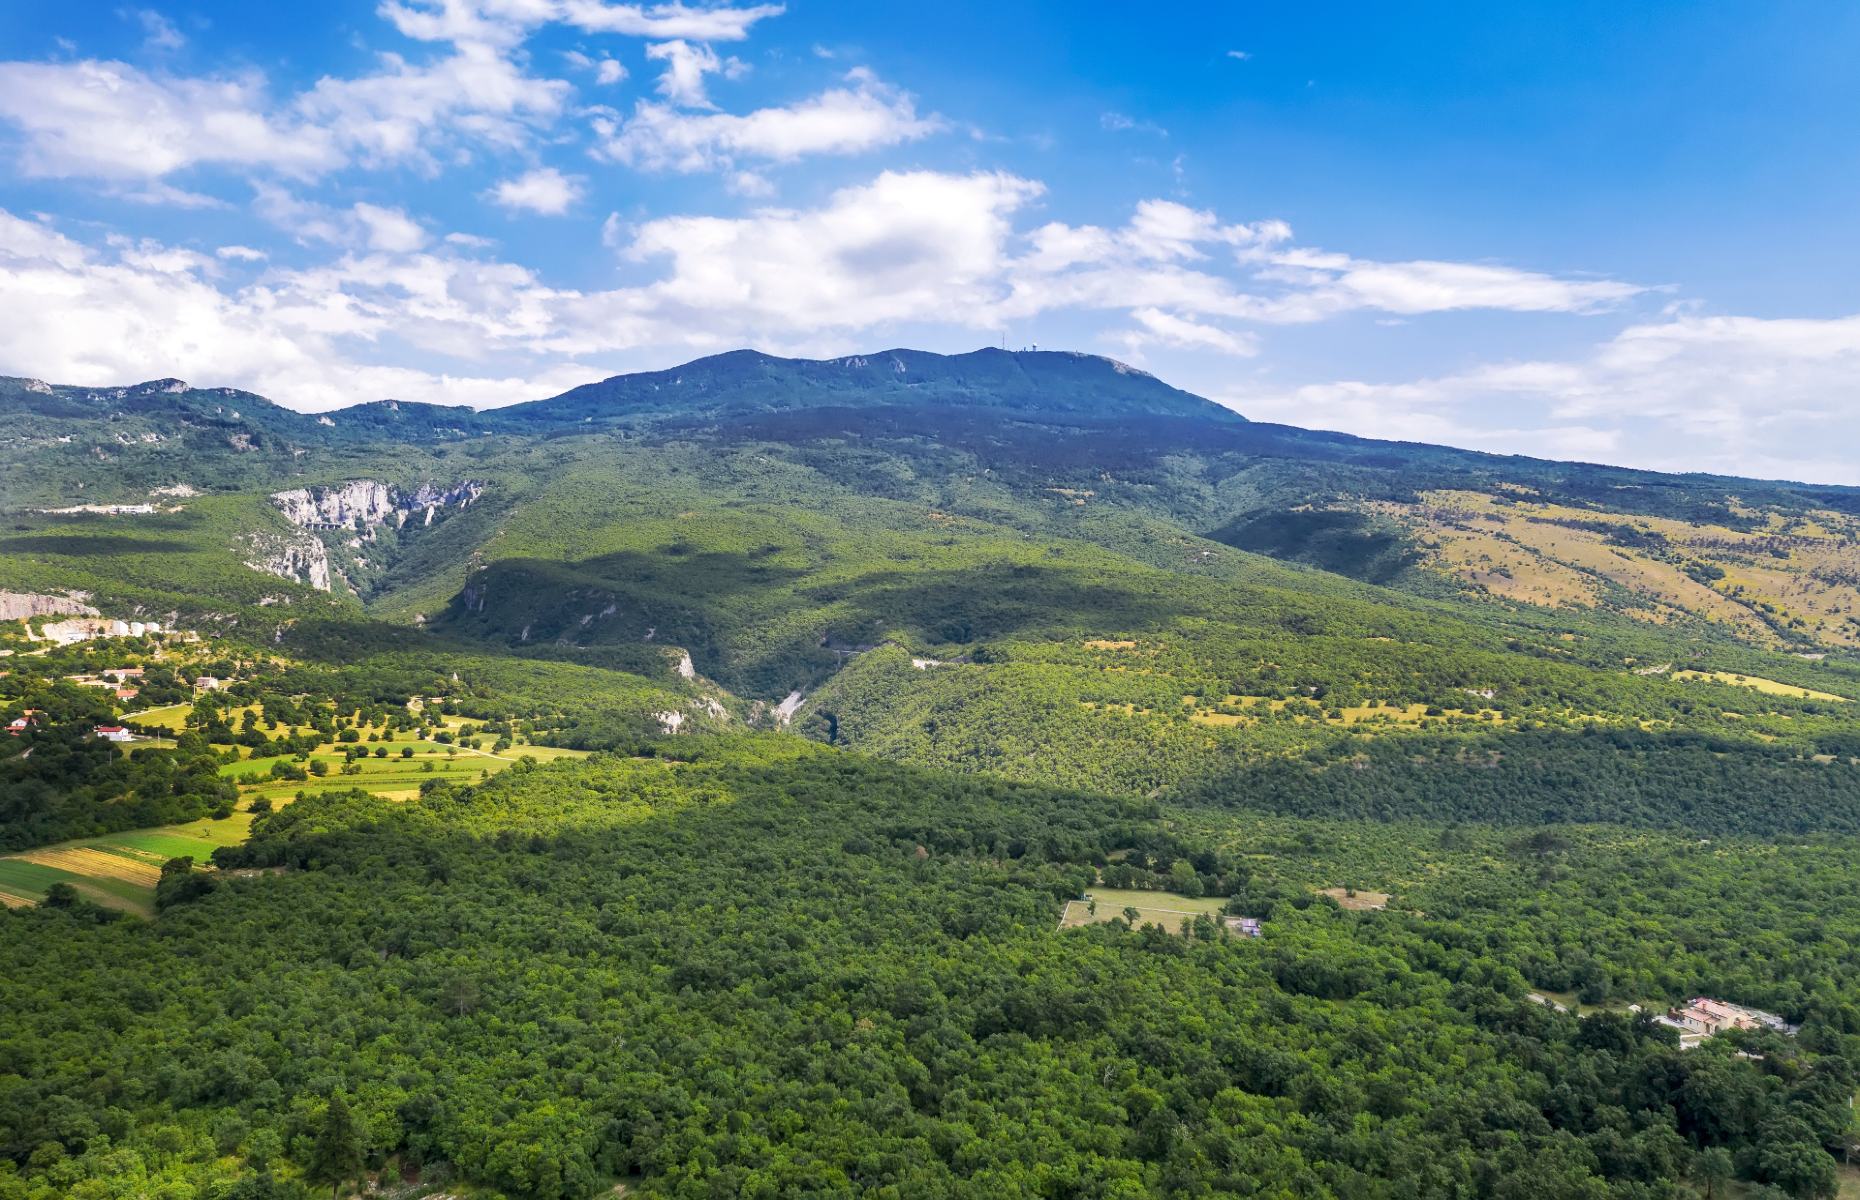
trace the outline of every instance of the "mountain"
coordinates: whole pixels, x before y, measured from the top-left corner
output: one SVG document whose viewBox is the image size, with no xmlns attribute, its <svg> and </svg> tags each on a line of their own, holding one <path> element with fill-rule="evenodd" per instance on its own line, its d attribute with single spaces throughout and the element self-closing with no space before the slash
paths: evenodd
<svg viewBox="0 0 1860 1200">
<path fill-rule="evenodd" d="M 1827 1200 L 1851 1145 L 1860 1021 L 1860 492 L 1499 456 L 1257 423 L 1108 360 L 1081 355 L 893 352 L 815 363 L 737 352 L 488 412 L 386 401 L 319 415 L 172 380 L 108 389 L 0 382 L 0 747 L 0 1196 L 308 1197 L 358 1180 L 384 1195 L 636 1195 L 1685 1197 L 1721 1180 Z M 1748 1015 L 1714 1037 L 1649 1017 L 1702 996 Z"/>
<path fill-rule="evenodd" d="M 1065 352 L 1015 352 L 986 348 L 968 354 L 946 355 L 903 349 L 822 361 L 777 358 L 747 349 L 701 359 L 667 371 L 615 376 L 548 399 L 497 410 L 498 417 L 516 426 L 627 420 L 653 416 L 710 417 L 811 408 L 968 407 L 1047 416 L 1120 419 L 1166 416 L 1218 421 L 1236 420 L 1229 410 L 1165 384 L 1148 373 L 1103 357 Z"/>
</svg>

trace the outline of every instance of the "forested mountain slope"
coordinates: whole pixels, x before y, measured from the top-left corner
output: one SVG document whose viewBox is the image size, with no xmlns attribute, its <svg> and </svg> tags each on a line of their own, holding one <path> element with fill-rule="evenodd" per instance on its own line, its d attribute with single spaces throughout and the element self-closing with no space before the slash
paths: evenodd
<svg viewBox="0 0 1860 1200">
<path fill-rule="evenodd" d="M 0 1165 L 0 1200 L 295 1200 L 369 1183 L 381 1194 L 588 1200 L 595 1196 L 1196 1197 L 1693 1197 L 1737 1186 L 1830 1200 L 1855 1136 L 1850 1101 L 1860 1080 L 1860 662 L 1854 654 L 1856 492 L 1516 459 L 1261 425 L 1107 360 L 1076 355 L 894 352 L 816 363 L 737 352 L 493 412 L 383 402 L 317 417 L 173 380 L 112 390 L 0 383 L 0 846 Z M 1702 994 L 1768 1010 L 1781 1022 L 1687 1048 L 1650 1014 Z M 127 829 L 152 821 L 206 824 L 211 842 Z M 99 741 L 118 722 L 143 741 Z"/>
</svg>

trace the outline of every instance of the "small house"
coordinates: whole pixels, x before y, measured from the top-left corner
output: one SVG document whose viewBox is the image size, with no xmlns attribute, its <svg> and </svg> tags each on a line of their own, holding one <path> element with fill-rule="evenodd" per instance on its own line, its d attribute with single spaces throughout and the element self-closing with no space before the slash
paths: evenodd
<svg viewBox="0 0 1860 1200">
<path fill-rule="evenodd" d="M 1259 938 L 1263 936 L 1263 922 L 1256 918 L 1240 916 L 1229 916 L 1224 919 L 1224 925 L 1228 931 L 1239 936 L 1249 938 Z"/>
<path fill-rule="evenodd" d="M 134 740 L 134 736 L 126 727 L 111 725 L 99 725 L 94 730 L 95 736 L 117 743 L 126 743 Z"/>
</svg>

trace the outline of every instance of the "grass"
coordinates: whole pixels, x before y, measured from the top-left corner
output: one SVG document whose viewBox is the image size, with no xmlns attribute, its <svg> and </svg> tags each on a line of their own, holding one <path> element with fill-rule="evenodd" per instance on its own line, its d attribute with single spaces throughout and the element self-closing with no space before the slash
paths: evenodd
<svg viewBox="0 0 1860 1200">
<path fill-rule="evenodd" d="M 139 724 L 164 728 L 178 733 L 183 729 L 186 718 L 191 713 L 193 706 L 191 702 L 160 707 L 126 714 L 124 719 Z"/>
<path fill-rule="evenodd" d="M 474 782 L 483 774 L 495 774 L 528 756 L 543 762 L 585 756 L 587 752 L 549 747 L 519 746 L 496 754 L 412 738 L 397 738 L 375 743 L 327 743 L 313 751 L 308 762 L 322 762 L 328 766 L 328 774 L 303 780 L 272 779 L 268 774 L 275 763 L 295 763 L 293 759 L 275 756 L 244 760 L 221 767 L 221 774 L 240 781 L 240 793 L 245 800 L 262 797 L 278 802 L 291 800 L 300 792 L 310 794 L 359 788 L 390 799 L 409 799 L 417 796 L 422 783 L 437 779 L 455 783 Z M 355 760 L 360 772 L 344 776 L 345 751 L 353 746 L 368 750 L 370 756 Z M 374 757 L 376 747 L 388 749 L 387 757 Z M 404 748 L 414 750 L 412 757 L 403 756 Z M 243 782 L 247 776 L 259 776 L 254 782 Z"/>
<path fill-rule="evenodd" d="M 1085 892 L 1090 901 L 1095 901 L 1095 909 L 1085 901 L 1075 900 L 1068 902 L 1061 923 L 1062 928 L 1078 927 L 1094 923 L 1107 923 L 1123 917 L 1126 908 L 1135 908 L 1139 913 L 1135 925 L 1156 924 L 1175 934 L 1200 915 L 1218 915 L 1226 905 L 1226 897 L 1193 898 L 1169 892 L 1094 888 Z"/>
<path fill-rule="evenodd" d="M 1720 671 L 1712 672 L 1692 670 L 1682 670 L 1672 673 L 1672 679 L 1680 681 L 1701 680 L 1751 688 L 1765 694 L 1848 703 L 1850 698 L 1765 678 Z"/>
<path fill-rule="evenodd" d="M 360 788 L 392 800 L 417 798 L 421 783 L 437 778 L 455 782 L 474 782 L 484 773 L 496 773 L 528 754 L 542 761 L 585 756 L 586 752 L 545 747 L 519 747 L 500 757 L 459 747 L 457 755 L 446 755 L 444 746 L 412 739 L 378 744 L 391 746 L 391 757 L 359 760 L 363 770 L 358 775 L 340 776 L 341 749 L 335 744 L 322 746 L 310 757 L 331 763 L 329 775 L 304 781 L 266 779 L 240 786 L 240 809 L 225 819 L 209 819 L 70 841 L 0 857 L 0 907 L 18 907 L 38 903 L 53 884 L 66 882 L 93 903 L 143 916 L 152 916 L 154 887 L 162 865 L 172 858 L 190 857 L 205 867 L 215 849 L 245 841 L 255 816 L 249 811 L 250 802 L 263 797 L 275 804 L 290 803 L 297 795 Z M 221 772 L 236 779 L 249 772 L 267 773 L 272 763 L 289 759 L 264 758 L 225 765 Z M 416 747 L 416 757 L 410 760 L 398 756 L 401 744 Z"/>
<path fill-rule="evenodd" d="M 153 911 L 153 890 L 161 865 L 172 858 L 190 856 L 203 865 L 219 846 L 238 844 L 249 834 L 252 815 L 239 811 L 224 820 L 203 819 L 182 824 L 74 840 L 0 858 L 0 892 L 17 901 L 37 903 L 53 883 L 67 883 L 94 903 L 147 916 Z"/>
<path fill-rule="evenodd" d="M 1372 911 L 1386 908 L 1392 898 L 1389 893 L 1339 887 L 1318 889 L 1318 894 L 1330 897 L 1346 910 L 1355 911 Z"/>
</svg>

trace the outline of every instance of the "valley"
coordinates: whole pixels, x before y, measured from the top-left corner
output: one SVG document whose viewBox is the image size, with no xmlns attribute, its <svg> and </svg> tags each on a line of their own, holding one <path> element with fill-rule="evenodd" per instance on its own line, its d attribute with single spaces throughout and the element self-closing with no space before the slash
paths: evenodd
<svg viewBox="0 0 1860 1200">
<path fill-rule="evenodd" d="M 381 1194 L 586 1200 L 598 1195 L 1243 1196 L 1271 1177 L 1294 1195 L 1682 1196 L 1702 1186 L 1705 1152 L 1725 1149 L 1740 1187 L 1834 1196 L 1860 1070 L 1860 679 L 1852 560 L 1860 491 L 1507 458 L 1261 425 L 1110 360 L 1068 354 L 895 352 L 811 363 L 740 352 L 487 412 L 381 404 L 309 418 L 254 396 L 163 381 L 109 390 L 0 382 L 0 718 L 0 1006 L 0 1199 L 300 1197 L 369 1180 Z M 1626 1007 L 1676 1005 L 1704 995 L 1779 1014 L 1797 1031 L 1739 1030 L 1692 1045 Z M 332 1178 L 316 1148 L 347 1111 L 362 1166 Z"/>
</svg>

